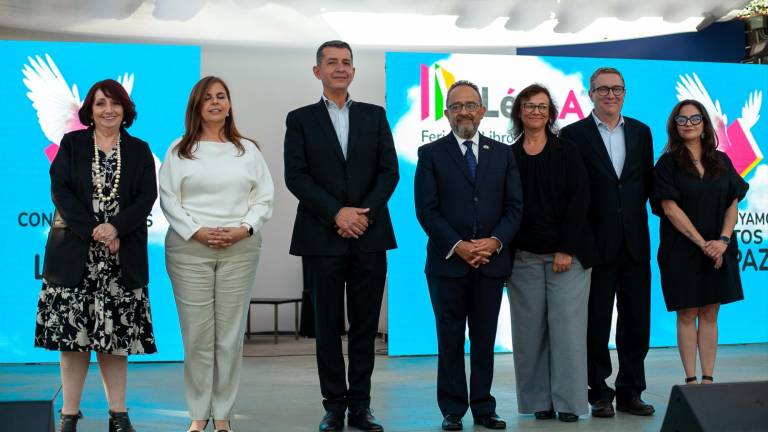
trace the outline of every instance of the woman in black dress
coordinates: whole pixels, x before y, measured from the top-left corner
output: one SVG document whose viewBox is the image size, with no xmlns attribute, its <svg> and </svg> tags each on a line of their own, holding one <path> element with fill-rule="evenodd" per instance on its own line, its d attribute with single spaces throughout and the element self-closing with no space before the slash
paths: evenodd
<svg viewBox="0 0 768 432">
<path fill-rule="evenodd" d="M 54 220 L 46 245 L 42 289 L 38 304 L 35 346 L 59 351 L 63 392 L 60 431 L 76 432 L 80 401 L 91 352 L 96 352 L 109 406 L 109 432 L 133 432 L 125 401 L 128 354 L 150 354 L 156 351 L 148 300 L 147 217 L 157 196 L 154 159 L 146 142 L 133 137 L 126 132 L 136 117 L 134 105 L 124 88 L 115 80 L 105 80 L 95 84 L 89 91 L 79 112 L 80 122 L 90 127 L 65 134 L 50 169 L 52 199 L 56 209 Z"/>
<path fill-rule="evenodd" d="M 712 383 L 717 346 L 717 317 L 720 305 L 743 299 L 737 256 L 737 240 L 731 238 L 737 218 L 737 204 L 746 194 L 748 185 L 735 170 L 727 155 L 717 150 L 717 139 L 710 118 L 702 104 L 693 100 L 683 100 L 674 107 L 667 123 L 668 143 L 654 170 L 654 195 L 651 203 L 654 213 L 661 217 L 658 257 L 662 288 L 667 309 L 677 312 L 677 333 L 678 347 L 686 376 L 685 383 L 696 383 L 696 354 L 698 349 L 702 372 L 701 383 Z"/>
</svg>

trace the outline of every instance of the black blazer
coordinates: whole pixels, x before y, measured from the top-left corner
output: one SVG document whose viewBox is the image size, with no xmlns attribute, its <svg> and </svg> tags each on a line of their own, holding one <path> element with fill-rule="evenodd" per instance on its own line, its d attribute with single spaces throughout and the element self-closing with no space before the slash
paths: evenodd
<svg viewBox="0 0 768 432">
<path fill-rule="evenodd" d="M 345 158 L 323 99 L 319 102 L 294 110 L 287 115 L 284 148 L 285 179 L 287 187 L 299 200 L 290 249 L 291 255 L 308 256 L 337 256 L 346 254 L 352 248 L 364 252 L 382 251 L 397 248 L 387 204 L 399 180 L 398 163 L 392 136 L 384 109 L 380 106 L 354 101 L 350 104 L 347 158 Z M 369 208 L 369 227 L 359 239 L 345 239 L 338 235 L 334 220 L 339 210 L 346 206 Z"/>
<path fill-rule="evenodd" d="M 506 277 L 511 274 L 510 243 L 517 231 L 522 217 L 522 193 L 518 170 L 510 146 L 480 135 L 477 180 L 472 179 L 458 143 L 452 132 L 438 140 L 420 147 L 418 153 L 419 157 L 415 175 L 414 193 L 417 218 L 428 236 L 427 253 L 425 271 L 427 275 L 445 277 L 462 277 L 472 269 L 457 253 L 446 259 L 449 252 L 458 241 L 478 238 L 497 237 L 502 243 L 503 247 L 500 254 L 492 254 L 490 262 L 479 267 L 481 274 L 488 277 Z M 475 218 L 477 218 L 477 232 L 473 232 Z"/>
<path fill-rule="evenodd" d="M 94 153 L 91 129 L 69 132 L 62 139 L 59 150 L 50 168 L 51 194 L 54 205 L 66 224 L 66 228 L 51 228 L 46 245 L 43 272 L 43 277 L 53 285 L 74 286 L 82 282 L 92 230 L 98 225 L 92 205 L 93 188 L 91 170 Z M 117 230 L 120 239 L 119 260 L 125 286 L 130 289 L 148 285 L 147 228 L 146 221 L 157 195 L 157 187 L 154 160 L 147 143 L 128 134 L 125 130 L 121 130 L 121 151 L 122 165 L 118 199 L 120 211 L 110 222 Z"/>
<path fill-rule="evenodd" d="M 591 195 L 588 220 L 594 234 L 598 250 L 598 259 L 595 264 L 613 264 L 620 255 L 620 247 L 623 239 L 633 259 L 638 262 L 650 260 L 650 243 L 646 203 L 651 195 L 653 178 L 653 150 L 652 137 L 649 127 L 640 121 L 624 116 L 624 129 L 626 148 L 626 155 L 621 177 L 617 176 L 592 114 L 583 119 L 565 127 L 560 131 L 560 136 L 576 143 L 589 174 Z"/>
</svg>

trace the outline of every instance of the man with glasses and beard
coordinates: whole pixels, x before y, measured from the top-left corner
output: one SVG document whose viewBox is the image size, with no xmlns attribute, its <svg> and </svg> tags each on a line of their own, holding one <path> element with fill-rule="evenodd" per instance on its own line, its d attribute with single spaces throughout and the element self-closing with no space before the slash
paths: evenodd
<svg viewBox="0 0 768 432">
<path fill-rule="evenodd" d="M 420 148 L 415 177 L 415 202 L 417 217 L 428 237 L 426 266 L 425 271 L 436 322 L 438 345 L 438 369 L 437 400 L 444 419 L 442 425 L 443 430 L 461 430 L 463 416 L 470 407 L 475 423 L 490 429 L 505 429 L 507 424 L 495 413 L 496 402 L 490 391 L 493 375 L 495 337 L 504 281 L 511 273 L 511 258 L 508 246 L 517 231 L 522 215 L 522 193 L 517 165 L 509 146 L 481 135 L 478 128 L 485 112 L 478 87 L 469 81 L 457 81 L 448 89 L 446 114 L 453 132 Z M 465 330 L 469 323 L 471 374 L 468 393 L 464 365 Z"/>
<path fill-rule="evenodd" d="M 651 193 L 653 174 L 653 149 L 650 128 L 640 121 L 623 116 L 621 112 L 625 95 L 625 82 L 620 72 L 613 68 L 598 68 L 590 78 L 590 97 L 594 105 L 591 115 L 562 129 L 560 135 L 577 144 L 590 177 L 590 203 L 588 222 L 596 239 L 598 256 L 592 271 L 588 309 L 587 352 L 589 399 L 594 417 L 614 417 L 613 398 L 617 400 L 616 409 L 636 415 L 652 415 L 655 409 L 639 397 L 646 388 L 644 363 L 649 347 L 650 325 L 650 247 L 646 203 Z M 616 297 L 618 313 L 616 339 L 619 367 L 614 390 L 605 381 L 613 372 L 608 348 L 614 303 Z"/>
</svg>

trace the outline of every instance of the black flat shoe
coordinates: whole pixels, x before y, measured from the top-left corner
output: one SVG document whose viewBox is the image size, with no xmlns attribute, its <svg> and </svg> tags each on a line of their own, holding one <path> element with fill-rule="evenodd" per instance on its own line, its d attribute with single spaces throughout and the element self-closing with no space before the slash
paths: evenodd
<svg viewBox="0 0 768 432">
<path fill-rule="evenodd" d="M 647 416 L 651 415 L 655 412 L 655 408 L 650 404 L 645 403 L 639 396 L 635 396 L 627 400 L 621 400 L 617 399 L 616 410 L 623 412 L 627 412 L 633 415 L 642 416 Z"/>
<path fill-rule="evenodd" d="M 344 426 L 344 417 L 343 413 L 336 413 L 331 411 L 327 411 L 319 425 L 319 431 L 324 432 L 328 432 L 341 431 Z"/>
<path fill-rule="evenodd" d="M 579 418 L 578 416 L 572 413 L 564 412 L 559 412 L 558 415 L 558 419 L 563 422 L 577 422 Z"/>
<path fill-rule="evenodd" d="M 449 415 L 444 416 L 444 419 L 442 423 L 442 429 L 446 431 L 458 431 L 463 429 L 463 425 L 462 420 L 459 416 L 449 414 Z"/>
<path fill-rule="evenodd" d="M 497 430 L 506 429 L 506 422 L 494 412 L 487 415 L 474 417 L 474 422 L 485 427 L 485 428 Z"/>
<path fill-rule="evenodd" d="M 602 399 L 597 401 L 591 405 L 591 413 L 593 417 L 607 418 L 614 417 L 615 413 L 611 399 Z"/>
<path fill-rule="evenodd" d="M 545 411 L 539 411 L 534 413 L 534 417 L 538 420 L 545 420 L 554 419 L 555 417 L 555 412 L 552 410 L 549 410 Z"/>
<path fill-rule="evenodd" d="M 109 413 L 109 432 L 136 432 L 131 423 L 127 412 L 114 412 L 110 410 Z"/>
<path fill-rule="evenodd" d="M 82 418 L 83 416 L 81 411 L 78 411 L 78 414 L 70 415 L 60 414 L 60 425 L 59 423 L 60 432 L 77 432 L 77 424 L 78 420 Z"/>
<path fill-rule="evenodd" d="M 348 413 L 348 425 L 364 431 L 377 432 L 383 432 L 384 429 L 381 423 L 374 417 L 370 408 L 365 408 Z"/>
</svg>

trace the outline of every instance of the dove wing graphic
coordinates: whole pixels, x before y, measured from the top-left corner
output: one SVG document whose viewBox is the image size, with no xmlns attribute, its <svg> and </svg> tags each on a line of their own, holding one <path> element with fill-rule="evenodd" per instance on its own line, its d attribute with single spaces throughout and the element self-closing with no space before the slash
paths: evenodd
<svg viewBox="0 0 768 432">
<path fill-rule="evenodd" d="M 29 91 L 27 95 L 36 111 L 41 129 L 50 142 L 58 145 L 64 134 L 72 130 L 82 128 L 77 116 L 77 112 L 82 104 L 76 84 L 70 88 L 52 58 L 46 53 L 44 59 L 39 56 L 28 57 L 28 62 L 22 70 L 24 77 L 23 82 Z"/>
</svg>

